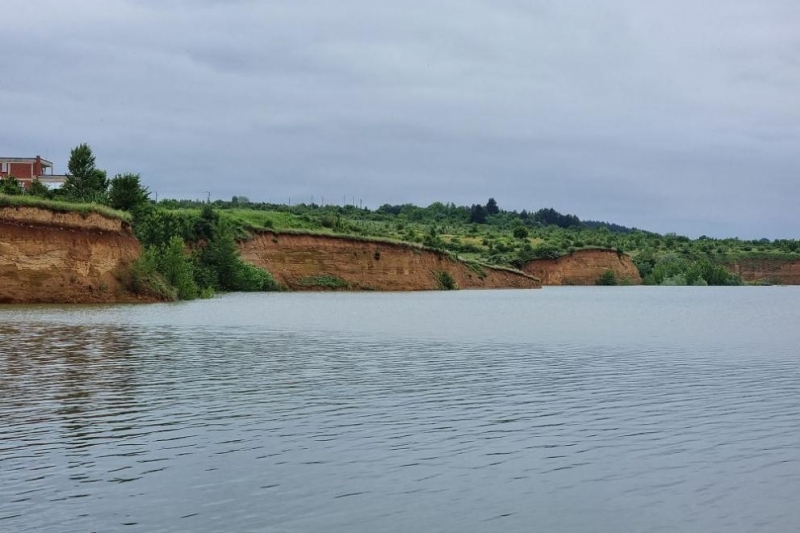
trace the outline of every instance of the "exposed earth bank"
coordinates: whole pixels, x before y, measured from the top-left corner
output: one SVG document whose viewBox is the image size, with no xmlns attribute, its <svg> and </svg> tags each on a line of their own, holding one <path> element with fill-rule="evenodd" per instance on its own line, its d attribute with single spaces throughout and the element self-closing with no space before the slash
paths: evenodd
<svg viewBox="0 0 800 533">
<path fill-rule="evenodd" d="M 454 259 L 448 255 L 402 243 L 378 242 L 335 236 L 266 232 L 257 233 L 252 239 L 240 242 L 239 249 L 244 260 L 271 272 L 279 282 L 294 290 L 337 290 L 413 291 L 442 289 L 442 280 L 452 279 L 459 289 L 538 288 L 542 286 L 537 278 L 519 271 L 468 264 Z"/>
<path fill-rule="evenodd" d="M 127 222 L 95 213 L 84 214 L 73 212 L 64 213 L 32 207 L 0 207 L 0 303 L 102 303 L 138 301 L 137 297 L 129 292 L 122 280 L 129 267 L 139 257 L 140 247 Z"/>
<path fill-rule="evenodd" d="M 642 282 L 639 272 L 629 256 L 625 254 L 618 254 L 615 250 L 599 249 L 576 250 L 571 254 L 554 259 L 536 259 L 528 262 L 522 267 L 523 271 L 539 278 L 543 285 L 595 285 L 600 277 L 608 270 L 613 271 L 618 283 L 641 284 Z"/>
<path fill-rule="evenodd" d="M 757 282 L 784 285 L 800 285 L 800 261 L 795 260 L 760 258 L 747 258 L 728 265 L 727 267 L 730 272 L 737 274 L 746 282 Z"/>
</svg>

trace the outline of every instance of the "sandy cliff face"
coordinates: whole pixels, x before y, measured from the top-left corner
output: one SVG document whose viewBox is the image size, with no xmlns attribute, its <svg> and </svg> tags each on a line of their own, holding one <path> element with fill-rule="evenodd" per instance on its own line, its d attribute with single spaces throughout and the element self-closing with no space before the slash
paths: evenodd
<svg viewBox="0 0 800 533">
<path fill-rule="evenodd" d="M 444 255 L 403 244 L 366 242 L 344 237 L 292 234 L 264 232 L 247 241 L 240 243 L 240 251 L 244 260 L 268 270 L 282 283 L 295 290 L 322 290 L 336 287 L 331 284 L 319 283 L 319 279 L 343 280 L 348 285 L 337 287 L 355 290 L 408 291 L 437 289 L 439 285 L 438 273 L 445 272 L 451 276 L 460 288 L 537 288 L 542 286 L 536 278 L 519 272 L 483 267 L 475 268 Z"/>
<path fill-rule="evenodd" d="M 632 284 L 641 284 L 642 280 L 636 267 L 626 254 L 618 255 L 614 250 L 592 249 L 590 250 L 578 250 L 571 254 L 555 259 L 536 259 L 525 264 L 522 270 L 541 279 L 543 285 L 594 285 L 606 270 L 613 270 L 619 283 L 625 280 Z"/>
<path fill-rule="evenodd" d="M 2 207 L 0 211 L 0 303 L 94 303 L 135 301 L 136 297 L 128 293 L 118 278 L 139 255 L 139 244 L 126 223 L 94 213 L 84 216 L 77 213 L 61 213 L 30 207 Z"/>
<path fill-rule="evenodd" d="M 763 282 L 775 284 L 792 285 L 800 285 L 800 260 L 770 259 L 757 259 L 745 259 L 735 263 L 728 265 L 728 270 L 733 273 L 738 274 L 745 282 Z"/>
</svg>

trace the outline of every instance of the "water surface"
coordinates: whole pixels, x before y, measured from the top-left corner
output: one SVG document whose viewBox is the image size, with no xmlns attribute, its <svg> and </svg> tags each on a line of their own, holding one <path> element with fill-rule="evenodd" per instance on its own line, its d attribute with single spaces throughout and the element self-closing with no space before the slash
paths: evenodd
<svg viewBox="0 0 800 533">
<path fill-rule="evenodd" d="M 800 523 L 800 329 L 800 291 L 796 288 L 657 288 L 633 287 L 395 294 L 234 294 L 209 301 L 147 306 L 0 306 L 0 531 L 86 532 L 249 531 L 557 531 L 793 531 Z"/>
</svg>

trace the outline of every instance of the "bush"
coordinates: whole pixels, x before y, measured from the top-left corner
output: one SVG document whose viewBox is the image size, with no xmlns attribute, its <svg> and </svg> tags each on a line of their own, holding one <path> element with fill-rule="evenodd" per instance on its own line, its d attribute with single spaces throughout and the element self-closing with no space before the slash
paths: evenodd
<svg viewBox="0 0 800 533">
<path fill-rule="evenodd" d="M 31 181 L 31 185 L 27 193 L 28 195 L 46 199 L 52 197 L 52 193 L 39 179 L 35 179 Z"/>
<path fill-rule="evenodd" d="M 597 285 L 608 286 L 612 286 L 617 285 L 617 279 L 616 274 L 612 269 L 608 269 L 597 279 L 596 283 Z"/>
<path fill-rule="evenodd" d="M 312 276 L 308 276 L 300 279 L 297 284 L 304 287 L 314 287 L 334 289 L 346 289 L 350 288 L 350 283 L 340 278 L 331 275 L 323 274 L 324 275 Z"/>
<path fill-rule="evenodd" d="M 199 291 L 194 278 L 194 270 L 191 260 L 185 253 L 185 243 L 179 236 L 173 236 L 167 245 L 157 248 L 150 248 L 147 253 L 153 254 L 148 260 L 154 262 L 158 271 L 170 285 L 176 289 L 178 298 L 182 300 L 191 300 L 198 296 Z"/>
<path fill-rule="evenodd" d="M 162 300 L 173 301 L 178 299 L 178 295 L 176 289 L 170 285 L 158 271 L 157 262 L 157 254 L 153 253 L 145 253 L 132 265 L 128 274 L 127 285 L 130 291 L 138 295 L 147 296 L 151 296 Z"/>
<path fill-rule="evenodd" d="M 435 273 L 435 276 L 438 290 L 457 290 L 458 288 L 457 284 L 455 280 L 448 272 L 443 271 L 439 271 Z"/>
<path fill-rule="evenodd" d="M 5 194 L 11 196 L 15 196 L 22 195 L 24 191 L 22 185 L 12 175 L 4 179 L 0 178 L 0 193 Z"/>
<path fill-rule="evenodd" d="M 664 279 L 659 285 L 666 286 L 686 286 L 688 283 L 685 274 L 681 273 L 677 274 Z"/>
<path fill-rule="evenodd" d="M 553 245 L 547 244 L 540 244 L 533 249 L 533 254 L 536 258 L 555 259 L 560 258 L 560 252 L 558 247 Z"/>
</svg>

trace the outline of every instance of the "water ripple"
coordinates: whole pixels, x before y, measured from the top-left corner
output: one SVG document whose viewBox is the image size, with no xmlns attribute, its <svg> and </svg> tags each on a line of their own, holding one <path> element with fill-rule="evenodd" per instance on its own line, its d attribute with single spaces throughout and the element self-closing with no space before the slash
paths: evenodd
<svg viewBox="0 0 800 533">
<path fill-rule="evenodd" d="M 568 344 L 522 337 L 421 339 L 408 328 L 365 335 L 253 323 L 214 325 L 166 321 L 140 306 L 70 310 L 43 308 L 0 311 L 7 325 L 0 326 L 0 531 L 406 531 L 413 528 L 442 531 L 709 531 L 789 531 L 800 522 L 794 495 L 799 488 L 800 362 L 774 335 L 760 343 L 722 344 L 693 330 L 686 342 L 645 336 L 619 343 L 596 342 L 596 337 L 573 335 Z M 254 315 L 263 311 L 263 302 L 244 296 L 211 301 L 222 310 L 250 305 Z M 320 300 L 301 297 L 275 304 L 300 306 L 313 313 Z M 526 299 L 506 313 L 524 331 Z M 373 299 L 336 295 L 356 310 Z M 497 295 L 482 292 L 481 310 Z"/>
</svg>

